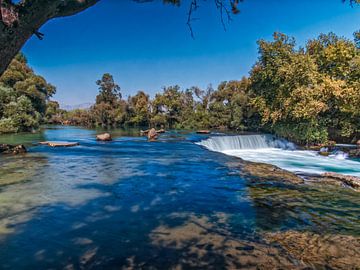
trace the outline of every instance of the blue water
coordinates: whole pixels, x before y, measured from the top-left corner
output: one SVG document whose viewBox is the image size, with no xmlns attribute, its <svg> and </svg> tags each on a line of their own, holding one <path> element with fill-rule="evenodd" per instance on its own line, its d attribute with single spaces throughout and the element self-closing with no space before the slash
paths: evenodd
<svg viewBox="0 0 360 270">
<path fill-rule="evenodd" d="M 0 136 L 0 143 L 25 142 L 29 147 L 29 153 L 18 156 L 0 156 L 0 269 L 96 269 L 101 268 L 120 269 L 125 267 L 149 269 L 190 268 L 194 267 L 221 269 L 227 266 L 227 260 L 232 259 L 219 245 L 220 239 L 230 239 L 241 245 L 244 241 L 253 245 L 268 245 L 263 238 L 264 233 L 288 230 L 306 231 L 323 234 L 360 236 L 360 195 L 351 189 L 306 185 L 296 186 L 249 182 L 239 176 L 240 166 L 237 158 L 208 150 L 194 143 L 206 137 L 187 132 L 172 132 L 162 135 L 158 142 L 147 142 L 146 138 L 137 136 L 138 130 L 112 130 L 114 142 L 96 142 L 95 135 L 101 131 L 68 127 L 44 129 L 40 134 Z M 31 145 L 44 140 L 53 141 L 80 141 L 80 146 L 69 148 L 54 148 Z M 187 261 L 191 258 L 202 263 L 195 267 Z M 240 252 L 254 252 L 249 247 Z M 278 256 L 286 256 L 280 250 Z M 191 247 L 197 247 L 196 253 Z M 255 261 L 260 259 L 254 255 Z"/>
</svg>

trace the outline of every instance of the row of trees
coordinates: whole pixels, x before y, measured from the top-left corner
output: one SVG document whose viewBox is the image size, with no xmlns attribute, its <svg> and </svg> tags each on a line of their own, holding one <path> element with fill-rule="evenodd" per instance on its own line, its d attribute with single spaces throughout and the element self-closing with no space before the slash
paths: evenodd
<svg viewBox="0 0 360 270">
<path fill-rule="evenodd" d="M 332 34 L 321 34 L 318 38 L 308 41 L 304 47 L 297 47 L 294 38 L 276 32 L 272 41 L 259 40 L 259 58 L 250 72 L 250 76 L 237 81 L 222 82 L 215 90 L 210 86 L 206 89 L 194 87 L 182 91 L 179 86 L 166 87 L 151 100 L 147 94 L 142 91 L 125 101 L 121 99 L 120 90 L 110 74 L 105 74 L 99 82 L 100 92 L 96 99 L 96 103 L 89 111 L 79 110 L 68 113 L 69 120 L 76 124 L 82 124 L 107 127 L 125 125 L 150 126 L 164 126 L 172 128 L 221 128 L 237 130 L 264 130 L 303 144 L 324 142 L 330 139 L 350 141 L 359 138 L 360 128 L 360 33 L 356 31 L 354 41 Z"/>
<path fill-rule="evenodd" d="M 120 88 L 109 73 L 96 82 L 100 90 L 95 103 L 89 110 L 76 110 L 68 112 L 61 110 L 56 102 L 47 100 L 55 93 L 55 88 L 33 72 L 27 65 L 23 55 L 18 55 L 0 79 L 0 132 L 9 132 L 28 131 L 37 127 L 41 122 L 56 123 L 67 123 L 76 125 L 99 126 L 106 128 L 122 126 L 163 126 L 169 128 L 185 128 L 189 129 L 208 128 L 216 128 L 238 130 L 260 130 L 271 132 L 294 141 L 305 144 L 321 142 L 331 139 L 346 141 L 359 139 L 360 125 L 360 33 L 356 31 L 354 40 L 349 40 L 330 33 L 308 41 L 304 47 L 297 47 L 294 39 L 280 33 L 275 33 L 272 41 L 259 40 L 259 57 L 252 69 L 249 76 L 237 81 L 222 82 L 215 90 L 211 85 L 205 89 L 197 87 L 183 90 L 178 86 L 165 87 L 152 100 L 145 92 L 141 91 L 125 100 L 121 96 Z"/>
<path fill-rule="evenodd" d="M 108 74 L 104 74 L 101 80 L 97 81 L 99 88 L 99 93 L 93 106 L 88 110 L 83 110 L 79 109 L 65 113 L 60 110 L 53 117 L 54 121 L 61 119 L 60 114 L 65 121 L 75 125 L 98 126 L 106 128 L 121 126 L 125 125 L 130 126 L 154 127 L 181 128 L 193 129 L 200 128 L 215 128 L 241 130 L 252 128 L 256 128 L 256 116 L 247 93 L 249 85 L 249 81 L 246 77 L 239 81 L 222 82 L 215 91 L 211 85 L 205 89 L 194 87 L 184 90 L 177 86 L 164 87 L 161 93 L 156 94 L 155 98 L 151 99 L 145 92 L 141 91 L 125 100 L 121 98 L 120 88 L 114 81 L 112 75 Z"/>
</svg>

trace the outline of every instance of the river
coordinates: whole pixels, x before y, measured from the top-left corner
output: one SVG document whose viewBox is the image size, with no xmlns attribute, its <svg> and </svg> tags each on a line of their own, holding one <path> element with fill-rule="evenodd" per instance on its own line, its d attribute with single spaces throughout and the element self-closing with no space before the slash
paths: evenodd
<svg viewBox="0 0 360 270">
<path fill-rule="evenodd" d="M 113 142 L 96 142 L 95 137 L 99 130 L 70 127 L 52 127 L 35 134 L 0 135 L 0 143 L 26 143 L 30 153 L 14 156 L 0 156 L 0 269 L 205 269 L 232 269 L 236 268 L 253 269 L 291 269 L 318 268 L 348 269 L 359 266 L 360 234 L 360 194 L 348 188 L 305 184 L 299 185 L 250 182 L 239 175 L 239 158 L 222 152 L 231 150 L 210 151 L 202 144 L 208 137 L 189 132 L 173 131 L 162 135 L 157 142 L 147 142 L 146 138 L 138 136 L 138 130 L 112 130 Z M 51 141 L 75 141 L 81 144 L 71 148 L 52 148 L 32 144 L 44 140 Z M 296 253 L 313 242 L 312 248 L 307 255 Z M 359 164 L 356 160 L 335 160 L 340 164 Z M 353 168 L 356 175 L 360 168 Z"/>
</svg>

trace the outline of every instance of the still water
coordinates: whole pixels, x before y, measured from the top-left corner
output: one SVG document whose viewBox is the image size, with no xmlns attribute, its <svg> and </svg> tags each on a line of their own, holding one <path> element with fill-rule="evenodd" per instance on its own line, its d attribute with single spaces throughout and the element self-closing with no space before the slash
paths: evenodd
<svg viewBox="0 0 360 270">
<path fill-rule="evenodd" d="M 29 146 L 29 153 L 19 156 L 0 156 L 0 269 L 205 269 L 232 269 L 236 268 L 253 269 L 299 269 L 312 268 L 355 269 L 359 266 L 360 234 L 360 194 L 347 188 L 312 185 L 291 185 L 249 182 L 239 176 L 239 158 L 211 151 L 195 143 L 207 137 L 185 132 L 170 132 L 161 136 L 158 142 L 148 143 L 144 137 L 138 137 L 138 130 L 112 130 L 114 142 L 96 142 L 95 135 L 101 131 L 69 127 L 47 128 L 38 134 L 22 134 L 0 137 L 0 143 L 24 143 Z M 53 148 L 31 145 L 43 140 L 54 141 L 77 141 L 81 146 L 70 148 Z M 313 242 L 306 255 L 297 253 Z"/>
</svg>

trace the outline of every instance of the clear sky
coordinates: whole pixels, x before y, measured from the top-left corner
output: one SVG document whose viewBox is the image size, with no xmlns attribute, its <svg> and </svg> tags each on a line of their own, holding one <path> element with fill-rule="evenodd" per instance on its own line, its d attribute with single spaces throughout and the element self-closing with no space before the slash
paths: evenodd
<svg viewBox="0 0 360 270">
<path fill-rule="evenodd" d="M 160 0 L 143 4 L 136 3 L 129 0 L 102 0 L 99 4 L 75 16 L 53 20 L 47 23 L 40 31 L 46 35 L 42 42 L 33 37 L 26 45 L 23 50 L 29 60 L 30 65 L 40 74 L 57 87 L 57 93 L 54 98 L 64 105 L 72 105 L 93 102 L 98 91 L 95 81 L 104 73 L 110 72 L 121 87 L 124 97 L 135 93 L 139 90 L 143 90 L 153 95 L 161 90 L 162 86 L 177 84 L 184 88 L 196 85 L 204 88 L 211 83 L 215 86 L 221 81 L 238 79 L 247 74 L 257 57 L 257 48 L 256 41 L 260 39 L 271 39 L 273 31 L 279 31 L 295 37 L 300 45 L 322 32 L 332 31 L 340 35 L 352 38 L 352 33 L 360 28 L 360 7 L 352 8 L 338 0 L 246 0 L 240 5 L 241 13 L 235 16 L 225 32 L 222 26 L 213 1 L 200 2 L 201 8 L 193 17 L 200 18 L 193 23 L 195 41 L 191 37 L 186 22 L 189 0 L 184 0 L 181 8 L 161 4 Z"/>
</svg>

